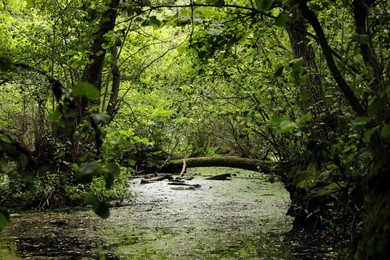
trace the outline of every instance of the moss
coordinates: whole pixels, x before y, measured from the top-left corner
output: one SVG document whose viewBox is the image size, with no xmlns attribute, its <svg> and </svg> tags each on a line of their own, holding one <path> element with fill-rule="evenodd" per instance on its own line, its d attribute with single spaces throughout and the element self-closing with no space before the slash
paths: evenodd
<svg viewBox="0 0 390 260">
<path fill-rule="evenodd" d="M 307 198 L 322 197 L 328 197 L 332 196 L 337 195 L 341 192 L 341 187 L 336 183 L 330 183 L 330 184 L 323 186 L 318 187 L 309 191 L 307 195 Z"/>
<path fill-rule="evenodd" d="M 269 173 L 272 172 L 272 167 L 276 165 L 273 161 L 261 160 L 256 159 L 242 158 L 231 156 L 218 156 L 214 157 L 205 157 L 189 158 L 185 158 L 186 163 L 188 167 L 196 167 L 219 166 L 223 166 L 228 167 L 239 168 L 249 170 L 257 171 L 259 170 L 265 173 Z M 178 159 L 176 160 L 171 160 L 168 165 L 163 168 L 163 170 L 177 170 L 182 168 L 183 163 L 183 159 Z"/>
</svg>

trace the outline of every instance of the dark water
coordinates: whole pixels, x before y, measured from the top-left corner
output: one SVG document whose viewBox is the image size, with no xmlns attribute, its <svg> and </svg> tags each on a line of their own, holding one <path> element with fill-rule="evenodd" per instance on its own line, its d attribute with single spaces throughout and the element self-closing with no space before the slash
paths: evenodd
<svg viewBox="0 0 390 260">
<path fill-rule="evenodd" d="M 290 230 L 292 219 L 285 215 L 289 205 L 289 195 L 280 183 L 270 183 L 261 174 L 229 168 L 191 168 L 187 174 L 197 175 L 189 184 L 201 184 L 200 188 L 188 190 L 171 186 L 165 181 L 141 185 L 139 179 L 130 180 L 130 188 L 134 196 L 129 206 L 112 208 L 110 217 L 106 220 L 101 220 L 88 211 L 51 212 L 22 214 L 13 216 L 13 225 L 8 229 L 0 242 L 1 259 L 15 259 L 15 253 L 27 259 L 172 259 L 288 259 L 290 255 L 289 248 L 282 243 L 284 234 Z M 205 180 L 204 176 L 218 174 L 227 172 L 237 175 L 228 181 L 213 181 Z"/>
</svg>

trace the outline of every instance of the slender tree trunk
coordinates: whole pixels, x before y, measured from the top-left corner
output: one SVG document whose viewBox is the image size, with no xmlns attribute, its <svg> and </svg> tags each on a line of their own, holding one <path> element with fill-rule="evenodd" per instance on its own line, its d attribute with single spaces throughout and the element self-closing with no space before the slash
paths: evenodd
<svg viewBox="0 0 390 260">
<path fill-rule="evenodd" d="M 371 35 L 369 28 L 369 23 L 368 18 L 370 9 L 374 1 L 368 0 L 354 0 L 353 2 L 354 20 L 355 18 L 356 33 L 359 35 L 368 37 L 366 43 L 365 41 L 361 42 L 360 46 L 361 54 L 363 58 L 365 65 L 369 68 L 369 72 L 371 72 L 371 76 L 374 80 L 372 86 L 375 91 L 385 91 L 385 85 L 383 77 L 383 68 L 379 65 L 372 42 Z"/>
<path fill-rule="evenodd" d="M 109 5 L 107 9 L 103 14 L 101 20 L 99 29 L 95 36 L 93 43 L 92 43 L 90 60 L 93 61 L 85 67 L 81 80 L 81 82 L 84 82 L 92 84 L 100 91 L 101 89 L 101 83 L 103 67 L 106 54 L 106 49 L 102 47 L 105 42 L 104 36 L 110 31 L 114 30 L 115 24 L 116 19 L 118 14 L 119 0 L 112 0 Z M 75 98 L 75 105 L 77 113 L 77 124 L 81 123 L 84 118 L 85 117 L 88 105 L 88 101 L 84 96 L 79 98 Z"/>
<path fill-rule="evenodd" d="M 106 111 L 106 112 L 110 115 L 112 119 L 114 115 L 116 110 L 116 106 L 118 101 L 119 90 L 120 86 L 120 72 L 119 67 L 117 64 L 118 55 L 118 51 L 117 48 L 113 48 L 112 53 L 112 86 L 108 105 Z"/>
<path fill-rule="evenodd" d="M 315 52 L 307 37 L 307 27 L 306 22 L 299 9 L 294 8 L 290 17 L 291 24 L 287 25 L 287 30 L 294 55 L 295 58 L 303 58 L 304 66 L 308 73 L 308 80 L 301 90 L 301 95 L 304 100 L 307 95 L 308 100 L 301 103 L 303 112 L 311 112 L 312 116 L 311 125 L 311 135 L 313 139 L 320 141 L 328 141 L 328 130 L 323 122 L 325 117 L 328 113 L 326 111 L 323 88 L 321 79 L 315 59 Z"/>
</svg>

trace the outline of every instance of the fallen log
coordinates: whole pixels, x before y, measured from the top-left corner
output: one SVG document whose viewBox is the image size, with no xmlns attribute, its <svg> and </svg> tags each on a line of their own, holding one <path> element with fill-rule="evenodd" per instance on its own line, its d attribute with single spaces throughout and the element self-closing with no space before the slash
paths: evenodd
<svg viewBox="0 0 390 260">
<path fill-rule="evenodd" d="M 205 179 L 207 180 L 231 180 L 231 174 L 222 174 L 214 176 L 212 176 Z"/>
<path fill-rule="evenodd" d="M 174 179 L 179 180 L 191 180 L 195 177 L 191 176 L 185 176 L 181 177 L 179 176 Z"/>
<path fill-rule="evenodd" d="M 169 182 L 168 185 L 180 186 L 184 186 L 194 188 L 199 188 L 202 186 L 199 184 L 191 184 L 179 182 Z"/>
<path fill-rule="evenodd" d="M 256 171 L 261 171 L 265 173 L 272 173 L 272 168 L 275 164 L 275 162 L 267 160 L 260 160 L 256 159 L 242 158 L 231 156 L 218 156 L 214 157 L 207 157 L 185 158 L 186 168 L 195 167 L 223 166 L 226 167 L 238 168 Z M 183 159 L 178 159 L 169 161 L 167 165 L 162 168 L 163 171 L 170 172 L 179 171 L 183 166 Z"/>
<path fill-rule="evenodd" d="M 159 174 L 161 175 L 157 175 L 157 176 L 144 179 L 141 179 L 141 184 L 153 183 L 159 181 L 167 179 L 172 180 L 173 178 L 171 174 Z"/>
</svg>

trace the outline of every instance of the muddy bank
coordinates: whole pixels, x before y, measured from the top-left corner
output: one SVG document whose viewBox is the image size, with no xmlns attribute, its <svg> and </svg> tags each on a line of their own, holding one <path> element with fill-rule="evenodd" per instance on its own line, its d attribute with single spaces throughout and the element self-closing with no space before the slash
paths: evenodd
<svg viewBox="0 0 390 260">
<path fill-rule="evenodd" d="M 8 238 L 2 241 L 2 245 L 15 241 L 17 254 L 26 259 L 97 259 L 105 257 L 109 259 L 280 259 L 291 259 L 289 247 L 282 242 L 285 234 L 291 229 L 292 219 L 285 215 L 289 206 L 289 193 L 278 183 L 269 183 L 263 175 L 252 172 L 220 167 L 221 168 L 190 168 L 188 173 L 196 176 L 190 183 L 201 185 L 196 189 L 178 189 L 169 185 L 164 181 L 150 184 L 140 185 L 140 179 L 132 179 L 129 184 L 134 196 L 129 205 L 124 207 L 112 208 L 110 218 L 102 220 L 95 216 L 89 211 L 52 212 L 23 214 L 13 216 L 13 225 L 7 230 Z M 221 173 L 231 173 L 234 177 L 229 181 L 215 181 L 205 180 L 205 176 Z"/>
</svg>

